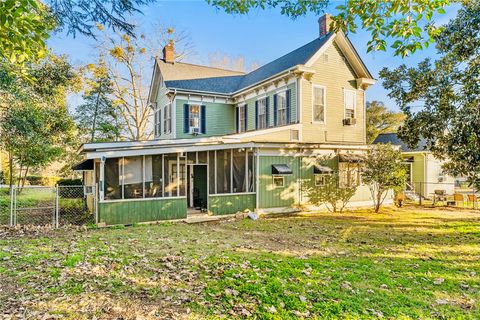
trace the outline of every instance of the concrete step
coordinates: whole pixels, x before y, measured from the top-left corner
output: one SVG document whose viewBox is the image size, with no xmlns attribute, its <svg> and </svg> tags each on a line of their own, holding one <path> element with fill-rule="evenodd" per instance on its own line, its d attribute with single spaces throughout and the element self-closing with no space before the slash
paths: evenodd
<svg viewBox="0 0 480 320">
<path fill-rule="evenodd" d="M 225 217 L 219 216 L 200 215 L 193 215 L 191 216 L 187 216 L 185 222 L 189 224 L 198 223 L 211 222 L 220 220 Z"/>
</svg>

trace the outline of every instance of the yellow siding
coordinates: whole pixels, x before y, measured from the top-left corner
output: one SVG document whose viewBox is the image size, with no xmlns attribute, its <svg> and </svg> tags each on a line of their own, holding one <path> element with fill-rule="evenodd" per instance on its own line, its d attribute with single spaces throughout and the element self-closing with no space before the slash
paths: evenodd
<svg viewBox="0 0 480 320">
<path fill-rule="evenodd" d="M 302 115 L 301 113 L 303 128 L 302 141 L 307 142 L 351 143 L 360 144 L 365 144 L 364 90 L 357 89 L 355 74 L 346 62 L 339 48 L 334 43 L 319 58 L 312 67 L 316 71 L 310 80 L 302 79 L 301 83 L 302 109 Z M 325 124 L 312 123 L 312 85 L 320 85 L 326 87 L 326 119 Z M 357 124 L 353 126 L 343 126 L 344 110 L 344 94 L 343 89 L 355 90 L 357 94 L 356 105 L 356 114 Z"/>
</svg>

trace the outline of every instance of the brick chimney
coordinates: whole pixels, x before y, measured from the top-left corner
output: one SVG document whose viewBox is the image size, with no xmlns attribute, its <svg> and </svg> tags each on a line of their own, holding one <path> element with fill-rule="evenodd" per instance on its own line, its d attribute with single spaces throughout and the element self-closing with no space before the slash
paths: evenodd
<svg viewBox="0 0 480 320">
<path fill-rule="evenodd" d="M 174 44 L 173 40 L 169 40 L 168 44 L 163 48 L 163 58 L 166 63 L 171 63 L 173 64 L 175 59 L 174 58 Z"/>
<path fill-rule="evenodd" d="M 330 29 L 330 25 L 332 21 L 331 15 L 329 14 L 325 14 L 318 19 L 319 27 L 319 37 L 322 37 L 328 33 L 329 33 Z"/>
</svg>

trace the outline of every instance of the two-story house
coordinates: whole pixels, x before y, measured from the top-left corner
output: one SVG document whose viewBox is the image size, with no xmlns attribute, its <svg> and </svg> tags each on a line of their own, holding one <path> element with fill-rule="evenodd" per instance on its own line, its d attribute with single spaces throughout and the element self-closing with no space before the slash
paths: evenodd
<svg viewBox="0 0 480 320">
<path fill-rule="evenodd" d="M 149 102 L 154 112 L 155 140 L 125 142 L 85 144 L 82 148 L 86 160 L 76 169 L 91 170 L 87 177 L 88 183 L 98 184 L 99 196 L 98 213 L 100 222 L 110 224 L 183 218 L 189 213 L 200 209 L 214 215 L 228 214 L 246 210 L 257 211 L 279 211 L 290 210 L 308 205 L 308 198 L 303 192 L 305 184 L 322 185 L 327 174 L 339 170 L 342 183 L 360 184 L 359 172 L 356 168 L 358 160 L 366 148 L 365 119 L 365 90 L 375 81 L 349 40 L 343 32 L 329 33 L 330 17 L 326 15 L 319 19 L 319 36 L 312 41 L 251 72 L 245 73 L 174 61 L 174 44 L 170 43 L 163 49 L 163 57 L 155 60 L 149 96 Z M 351 205 L 366 205 L 370 200 L 370 192 L 360 185 Z M 327 166 L 319 160 L 326 156 L 331 158 Z"/>
</svg>

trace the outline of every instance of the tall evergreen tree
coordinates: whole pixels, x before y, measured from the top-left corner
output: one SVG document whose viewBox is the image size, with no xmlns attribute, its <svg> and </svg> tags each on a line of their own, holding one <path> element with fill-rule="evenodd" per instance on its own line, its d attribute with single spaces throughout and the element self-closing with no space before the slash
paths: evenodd
<svg viewBox="0 0 480 320">
<path fill-rule="evenodd" d="M 115 141 L 119 140 L 120 135 L 122 128 L 117 110 L 113 105 L 111 98 L 112 90 L 112 83 L 104 60 L 101 56 L 97 65 L 91 64 L 86 67 L 88 75 L 85 79 L 85 84 L 86 88 L 83 95 L 84 103 L 77 107 L 76 112 L 75 119 L 80 130 L 84 137 L 82 140 L 86 142 L 111 141 Z"/>
</svg>

